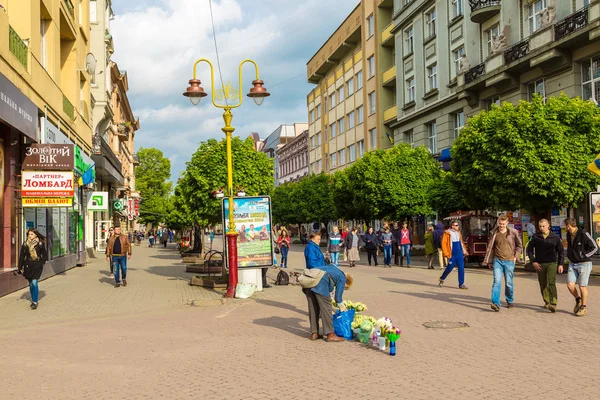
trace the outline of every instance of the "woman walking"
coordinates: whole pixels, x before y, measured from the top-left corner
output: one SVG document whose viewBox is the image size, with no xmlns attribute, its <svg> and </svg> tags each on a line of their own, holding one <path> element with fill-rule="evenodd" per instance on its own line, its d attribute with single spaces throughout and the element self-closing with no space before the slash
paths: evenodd
<svg viewBox="0 0 600 400">
<path fill-rule="evenodd" d="M 280 268 L 288 268 L 287 264 L 288 254 L 291 242 L 287 230 L 282 229 L 278 238 L 277 241 L 281 255 L 281 261 Z"/>
<path fill-rule="evenodd" d="M 424 236 L 425 242 L 425 253 L 427 257 L 428 263 L 428 269 L 434 269 L 433 264 L 434 255 L 436 251 L 434 244 L 433 230 L 433 226 L 431 224 L 427 230 Z"/>
<path fill-rule="evenodd" d="M 339 261 L 340 251 L 344 244 L 342 237 L 337 226 L 333 226 L 333 232 L 329 234 L 328 251 L 330 255 L 331 263 L 338 267 L 339 267 Z"/>
<path fill-rule="evenodd" d="M 22 246 L 19 260 L 18 271 L 28 280 L 31 298 L 31 303 L 30 307 L 34 310 L 38 308 L 38 296 L 39 294 L 38 281 L 42 273 L 44 265 L 47 259 L 47 254 L 44 242 L 46 238 L 35 229 L 30 229 L 27 233 L 27 238 Z"/>
<path fill-rule="evenodd" d="M 376 267 L 378 264 L 377 255 L 378 243 L 379 243 L 377 235 L 373 232 L 373 228 L 369 227 L 367 232 L 363 236 L 363 240 L 365 244 L 365 247 L 367 251 L 368 261 L 370 267 L 372 258 Z"/>
<path fill-rule="evenodd" d="M 347 234 L 345 241 L 345 246 L 348 252 L 348 257 L 349 267 L 356 267 L 356 261 L 360 261 L 359 250 L 359 238 L 356 227 L 353 227 L 350 233 Z"/>
</svg>

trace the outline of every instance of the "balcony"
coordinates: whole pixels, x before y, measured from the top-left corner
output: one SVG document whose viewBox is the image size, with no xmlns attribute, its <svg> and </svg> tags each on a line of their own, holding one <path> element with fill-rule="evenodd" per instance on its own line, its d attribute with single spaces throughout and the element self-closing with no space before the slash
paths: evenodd
<svg viewBox="0 0 600 400">
<path fill-rule="evenodd" d="M 386 109 L 385 108 L 383 115 L 384 123 L 392 122 L 396 120 L 397 116 L 397 107 L 398 106 L 394 105 L 390 107 Z"/>
<path fill-rule="evenodd" d="M 9 26 L 9 50 L 17 59 L 21 63 L 25 69 L 28 69 L 28 47 L 25 43 L 11 26 Z"/>
<path fill-rule="evenodd" d="M 507 65 L 514 61 L 516 61 L 526 56 L 529 52 L 529 39 L 526 39 L 508 48 L 504 52 L 505 65 Z"/>
<path fill-rule="evenodd" d="M 481 23 L 487 20 L 495 15 L 500 13 L 501 7 L 501 0 L 469 0 L 469 4 L 471 8 L 471 21 L 475 23 Z"/>
<path fill-rule="evenodd" d="M 588 7 L 586 7 L 568 16 L 562 20 L 556 23 L 554 27 L 555 36 L 555 40 L 557 41 L 566 36 L 574 32 L 587 26 L 588 24 Z"/>
<path fill-rule="evenodd" d="M 74 6 L 71 0 L 63 0 L 66 7 L 69 12 L 69 13 L 74 20 Z"/>
<path fill-rule="evenodd" d="M 140 165 L 140 160 L 139 155 L 138 155 L 134 153 L 132 157 L 133 158 L 133 162 L 134 166 L 136 166 Z"/>
<path fill-rule="evenodd" d="M 481 63 L 465 72 L 464 77 L 464 83 L 465 85 L 470 83 L 477 79 L 485 74 L 485 63 Z"/>
<path fill-rule="evenodd" d="M 383 86 L 387 86 L 389 87 L 396 86 L 396 66 L 392 65 L 390 68 L 383 72 L 382 80 L 383 84 Z"/>
<path fill-rule="evenodd" d="M 63 111 L 72 119 L 70 120 L 74 120 L 74 115 L 75 117 L 74 111 L 74 107 L 73 105 L 63 93 Z"/>
<path fill-rule="evenodd" d="M 394 23 L 392 22 L 385 28 L 381 34 L 381 42 L 382 46 L 392 47 L 394 46 L 394 42 L 395 36 L 391 32 L 394 27 Z"/>
</svg>

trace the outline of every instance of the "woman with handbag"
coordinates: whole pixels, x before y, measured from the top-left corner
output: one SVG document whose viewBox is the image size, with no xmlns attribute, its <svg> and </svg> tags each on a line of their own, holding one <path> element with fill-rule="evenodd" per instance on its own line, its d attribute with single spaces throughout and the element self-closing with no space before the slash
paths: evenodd
<svg viewBox="0 0 600 400">
<path fill-rule="evenodd" d="M 22 246 L 19 259 L 18 271 L 28 280 L 31 298 L 30 308 L 34 310 L 38 308 L 39 293 L 38 280 L 40 279 L 44 265 L 47 259 L 47 253 L 45 245 L 45 237 L 38 232 L 37 229 L 29 229 L 27 233 L 27 238 Z"/>
<path fill-rule="evenodd" d="M 277 240 L 278 245 L 281 255 L 281 261 L 280 268 L 287 268 L 288 253 L 290 246 L 290 238 L 286 229 L 282 229 L 279 236 Z"/>
<path fill-rule="evenodd" d="M 350 267 L 355 267 L 356 261 L 360 261 L 359 250 L 359 238 L 356 227 L 353 227 L 351 231 L 346 235 L 345 244 L 348 254 L 348 261 Z"/>
<path fill-rule="evenodd" d="M 368 263 L 370 267 L 372 258 L 375 266 L 378 266 L 377 252 L 379 241 L 376 233 L 373 232 L 373 228 L 369 226 L 367 233 L 363 234 L 363 239 L 367 253 L 368 257 Z"/>
</svg>

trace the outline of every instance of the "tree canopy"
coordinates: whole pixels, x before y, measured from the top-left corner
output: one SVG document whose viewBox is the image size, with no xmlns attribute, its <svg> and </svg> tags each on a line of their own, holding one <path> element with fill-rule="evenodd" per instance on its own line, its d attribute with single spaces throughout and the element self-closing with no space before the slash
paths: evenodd
<svg viewBox="0 0 600 400">
<path fill-rule="evenodd" d="M 140 221 L 143 223 L 150 223 L 157 224 L 163 220 L 167 211 L 168 199 L 173 184 L 167 180 L 170 178 L 170 173 L 171 164 L 169 159 L 165 158 L 161 150 L 154 148 L 140 148 L 137 154 L 141 163 L 135 168 L 136 186 L 136 190 L 140 192 L 142 199 L 140 206 Z"/>
</svg>

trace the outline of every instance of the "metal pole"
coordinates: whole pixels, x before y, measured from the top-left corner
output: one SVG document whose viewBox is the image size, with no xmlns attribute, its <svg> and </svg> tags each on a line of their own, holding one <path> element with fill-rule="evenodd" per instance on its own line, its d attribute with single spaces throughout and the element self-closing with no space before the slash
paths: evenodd
<svg viewBox="0 0 600 400">
<path fill-rule="evenodd" d="M 226 107 L 223 116 L 225 126 L 222 130 L 226 136 L 227 162 L 228 184 L 228 218 L 229 226 L 226 234 L 227 238 L 227 252 L 229 268 L 229 286 L 224 296 L 228 298 L 233 298 L 235 294 L 235 290 L 238 282 L 238 269 L 237 238 L 238 234 L 235 229 L 234 218 L 233 193 L 234 193 L 233 184 L 233 166 L 232 159 L 231 136 L 235 129 L 231 126 L 232 114 L 230 108 Z"/>
</svg>

